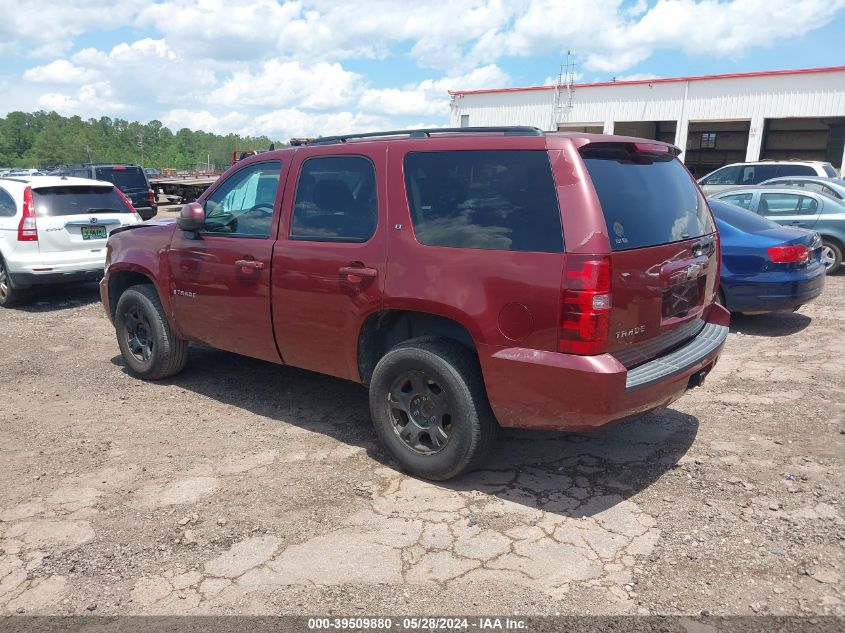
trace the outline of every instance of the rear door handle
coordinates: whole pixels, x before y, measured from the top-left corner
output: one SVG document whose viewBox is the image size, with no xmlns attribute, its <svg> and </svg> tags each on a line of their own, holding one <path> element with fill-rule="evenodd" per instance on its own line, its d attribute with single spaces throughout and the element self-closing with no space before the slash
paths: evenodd
<svg viewBox="0 0 845 633">
<path fill-rule="evenodd" d="M 797 221 L 791 221 L 790 224 L 792 225 L 796 225 L 801 226 L 805 224 L 805 222 L 803 221 L 799 221 L 795 220 Z"/>
<path fill-rule="evenodd" d="M 264 262 L 260 261 L 253 260 L 247 259 L 243 259 L 235 261 L 235 265 L 242 273 L 247 273 L 254 270 L 262 270 L 265 266 Z"/>
<path fill-rule="evenodd" d="M 342 278 L 351 283 L 360 283 L 365 279 L 375 279 L 378 275 L 378 270 L 373 268 L 366 267 L 344 266 L 339 269 L 339 273 Z"/>
</svg>

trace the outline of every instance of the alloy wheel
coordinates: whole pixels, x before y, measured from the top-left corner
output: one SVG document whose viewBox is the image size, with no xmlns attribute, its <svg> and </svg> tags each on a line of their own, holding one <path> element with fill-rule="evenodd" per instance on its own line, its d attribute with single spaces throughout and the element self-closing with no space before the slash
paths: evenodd
<svg viewBox="0 0 845 633">
<path fill-rule="evenodd" d="M 152 329 L 146 315 L 137 307 L 133 305 L 125 314 L 125 335 L 128 348 L 133 356 L 138 360 L 142 362 L 147 362 L 151 358 L 153 350 L 153 344 Z"/>
<path fill-rule="evenodd" d="M 821 262 L 826 270 L 828 270 L 835 264 L 836 258 L 835 254 L 832 248 L 827 245 L 823 245 L 821 252 Z"/>
<path fill-rule="evenodd" d="M 0 299 L 5 300 L 9 293 L 9 283 L 8 274 L 5 268 L 4 263 L 0 259 Z"/>
<path fill-rule="evenodd" d="M 393 383 L 388 394 L 388 403 L 394 431 L 406 446 L 417 453 L 428 455 L 440 452 L 448 444 L 452 429 L 452 407 L 448 394 L 436 380 L 423 371 L 405 371 Z"/>
</svg>

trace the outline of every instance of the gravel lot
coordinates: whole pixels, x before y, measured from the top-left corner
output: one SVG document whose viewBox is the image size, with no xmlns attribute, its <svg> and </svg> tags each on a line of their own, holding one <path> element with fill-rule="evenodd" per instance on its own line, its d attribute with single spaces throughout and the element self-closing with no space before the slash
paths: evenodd
<svg viewBox="0 0 845 633">
<path fill-rule="evenodd" d="M 346 382 L 196 346 L 184 374 L 155 385 L 134 380 L 124 372 L 111 326 L 103 315 L 95 285 L 45 290 L 29 308 L 0 311 L 0 473 L 0 613 L 99 614 L 247 613 L 252 614 L 666 614 L 845 614 L 845 504 L 843 466 L 845 459 L 845 274 L 829 278 L 823 297 L 795 313 L 735 319 L 724 355 L 705 385 L 664 411 L 590 435 L 505 434 L 487 469 L 446 485 L 417 481 L 394 470 L 370 429 L 364 388 Z"/>
</svg>

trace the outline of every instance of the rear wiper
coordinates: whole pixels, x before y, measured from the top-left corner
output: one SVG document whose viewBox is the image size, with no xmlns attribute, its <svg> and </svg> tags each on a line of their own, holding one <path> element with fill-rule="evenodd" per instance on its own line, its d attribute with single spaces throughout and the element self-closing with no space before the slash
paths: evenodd
<svg viewBox="0 0 845 633">
<path fill-rule="evenodd" d="M 91 213 L 101 213 L 105 212 L 116 213 L 123 213 L 125 212 L 118 209 L 110 208 L 95 208 L 91 207 L 93 208 L 88 208 L 86 212 L 90 214 Z"/>
</svg>

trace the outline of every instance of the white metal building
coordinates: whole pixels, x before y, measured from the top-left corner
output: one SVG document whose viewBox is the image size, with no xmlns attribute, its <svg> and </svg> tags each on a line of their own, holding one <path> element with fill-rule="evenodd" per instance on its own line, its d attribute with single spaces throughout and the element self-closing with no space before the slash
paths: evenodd
<svg viewBox="0 0 845 633">
<path fill-rule="evenodd" d="M 483 126 L 528 125 L 547 130 L 571 130 L 628 135 L 662 140 L 673 143 L 683 150 L 682 157 L 695 175 L 701 175 L 725 164 L 747 160 L 770 159 L 827 160 L 841 170 L 845 161 L 845 66 L 836 67 L 628 81 L 450 92 L 452 126 Z"/>
</svg>

